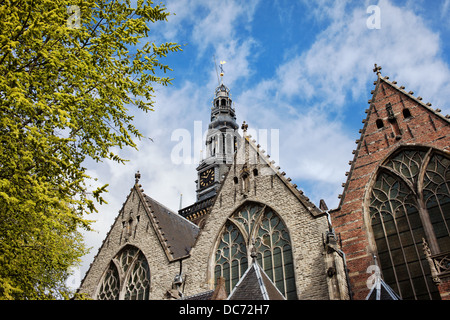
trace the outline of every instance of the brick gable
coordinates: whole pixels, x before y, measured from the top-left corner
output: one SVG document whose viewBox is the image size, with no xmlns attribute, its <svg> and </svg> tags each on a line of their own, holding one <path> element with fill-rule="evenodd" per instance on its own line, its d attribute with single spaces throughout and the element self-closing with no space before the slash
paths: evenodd
<svg viewBox="0 0 450 320">
<path fill-rule="evenodd" d="M 366 282 L 370 274 L 366 273 L 367 268 L 373 264 L 373 245 L 370 233 L 370 223 L 364 215 L 364 202 L 366 194 L 370 188 L 370 182 L 376 173 L 379 166 L 386 158 L 401 146 L 424 146 L 431 147 L 448 152 L 450 147 L 450 132 L 449 119 L 441 115 L 439 109 L 433 110 L 430 104 L 423 103 L 421 97 L 415 98 L 412 92 L 406 92 L 404 87 L 397 86 L 395 81 L 391 82 L 388 77 L 382 77 L 378 71 L 378 79 L 374 83 L 376 88 L 372 91 L 373 97 L 369 101 L 370 107 L 366 110 L 367 116 L 363 121 L 364 125 L 362 130 L 360 139 L 356 140 L 357 147 L 353 152 L 354 156 L 347 178 L 338 208 L 330 212 L 333 225 L 340 236 L 342 244 L 342 250 L 346 253 L 349 272 L 350 281 L 355 299 L 364 299 L 369 291 Z"/>
</svg>

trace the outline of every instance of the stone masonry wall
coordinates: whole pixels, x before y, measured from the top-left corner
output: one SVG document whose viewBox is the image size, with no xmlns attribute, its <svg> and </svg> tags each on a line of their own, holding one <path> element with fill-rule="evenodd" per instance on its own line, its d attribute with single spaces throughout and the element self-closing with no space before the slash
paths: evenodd
<svg viewBox="0 0 450 320">
<path fill-rule="evenodd" d="M 267 156 L 260 156 L 258 148 L 248 143 L 236 153 L 235 161 L 222 184 L 214 204 L 207 216 L 206 223 L 190 253 L 190 257 L 182 261 L 183 275 L 186 281 L 183 287 L 185 296 L 197 294 L 214 288 L 214 255 L 218 237 L 228 217 L 247 201 L 259 202 L 272 208 L 283 220 L 289 231 L 293 254 L 297 294 L 299 299 L 330 299 L 322 235 L 328 230 L 327 217 L 305 197 L 281 174 L 269 162 Z M 166 299 L 166 292 L 171 289 L 173 280 L 180 270 L 180 261 L 170 262 L 161 244 L 144 207 L 139 186 L 135 185 L 132 189 L 85 277 L 79 291 L 87 294 L 95 299 L 100 282 L 112 258 L 127 244 L 133 245 L 140 249 L 146 257 L 150 267 L 151 283 L 150 299 Z M 242 182 L 239 175 L 245 164 L 250 173 L 248 191 L 242 194 Z M 130 235 L 126 237 L 130 218 L 134 221 Z M 252 173 L 255 168 L 259 171 L 257 177 Z M 235 183 L 234 177 L 239 177 L 239 182 Z"/>
<path fill-rule="evenodd" d="M 112 258 L 125 246 L 129 244 L 135 246 L 142 251 L 147 259 L 150 270 L 150 282 L 151 288 L 150 295 L 150 299 L 159 300 L 164 299 L 167 290 L 171 289 L 173 279 L 179 271 L 179 262 L 170 263 L 151 224 L 151 222 L 144 209 L 135 186 L 131 191 L 127 198 L 121 211 L 117 217 L 85 277 L 80 288 L 80 292 L 87 293 L 91 298 L 95 299 L 100 282 Z M 132 226 L 131 235 L 127 238 L 127 222 L 132 218 L 134 222 Z"/>
<path fill-rule="evenodd" d="M 215 248 L 220 233 L 227 219 L 231 215 L 246 201 L 255 201 L 269 206 L 279 214 L 289 229 L 292 246 L 298 299 L 329 299 L 328 293 L 325 263 L 323 253 L 322 235 L 327 229 L 327 223 L 326 216 L 313 217 L 306 207 L 274 171 L 256 155 L 251 145 L 244 156 L 241 148 L 236 156 L 235 163 L 231 167 L 219 192 L 215 203 L 210 212 L 205 225 L 191 254 L 191 258 L 185 262 L 189 271 L 189 276 L 187 280 L 185 294 L 190 295 L 214 288 L 214 262 Z M 248 194 L 244 196 L 241 192 L 241 179 L 236 185 L 234 178 L 239 178 L 239 174 L 245 164 L 251 173 L 256 168 L 259 174 L 255 176 L 251 174 Z"/>
</svg>

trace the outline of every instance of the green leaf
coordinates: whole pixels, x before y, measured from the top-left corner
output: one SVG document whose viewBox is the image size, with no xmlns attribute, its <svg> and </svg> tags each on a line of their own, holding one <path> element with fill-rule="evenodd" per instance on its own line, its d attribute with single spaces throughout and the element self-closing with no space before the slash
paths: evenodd
<svg viewBox="0 0 450 320">
<path fill-rule="evenodd" d="M 26 0 L 17 2 L 6 1 L 0 2 L 0 299 L 43 299 L 66 298 L 72 295 L 65 286 L 69 268 L 77 264 L 86 251 L 80 229 L 90 230 L 91 220 L 86 219 L 87 214 L 97 211 L 96 205 L 107 204 L 101 196 L 107 189 L 108 184 L 90 191 L 84 161 L 89 158 L 99 161 L 109 159 L 124 164 L 128 161 L 114 152 L 118 148 L 138 148 L 134 140 L 144 137 L 133 124 L 132 109 L 137 108 L 145 112 L 154 109 L 154 83 L 168 85 L 171 80 L 165 73 L 171 70 L 162 60 L 169 54 L 182 50 L 176 43 L 153 44 L 147 41 L 151 24 L 165 22 L 169 14 L 163 5 L 153 5 L 151 1 L 138 0 L 136 8 L 131 8 L 131 1 L 74 0 Z M 79 29 L 67 24 L 69 17 L 67 9 L 71 4 L 79 7 L 80 16 L 70 18 L 79 19 Z"/>
</svg>

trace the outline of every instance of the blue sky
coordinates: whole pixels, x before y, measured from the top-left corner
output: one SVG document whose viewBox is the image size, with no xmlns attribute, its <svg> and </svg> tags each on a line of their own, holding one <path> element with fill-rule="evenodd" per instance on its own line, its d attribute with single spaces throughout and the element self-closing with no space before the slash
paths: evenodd
<svg viewBox="0 0 450 320">
<path fill-rule="evenodd" d="M 317 204 L 323 198 L 331 209 L 336 207 L 345 177 L 362 124 L 376 77 L 372 70 L 375 62 L 383 67 L 382 74 L 404 86 L 446 114 L 450 112 L 450 22 L 450 0 L 434 1 L 396 1 L 392 0 L 366 1 L 249 0 L 245 1 L 229 0 L 168 0 L 163 2 L 172 14 L 166 23 L 159 23 L 153 26 L 148 40 L 157 43 L 169 41 L 183 44 L 183 52 L 173 54 L 165 60 L 174 70 L 169 75 L 174 78 L 173 86 L 157 88 L 155 112 L 147 114 L 136 113 L 136 125 L 142 133 L 151 138 L 138 141 L 139 151 L 120 149 L 119 154 L 131 161 L 124 166 L 106 161 L 100 164 L 87 163 L 88 173 L 99 180 L 92 183 L 92 187 L 109 183 L 108 204 L 99 207 L 99 213 L 87 217 L 97 221 L 93 226 L 98 232 L 86 233 L 86 244 L 92 248 L 72 282 L 75 287 L 86 271 L 134 183 L 134 173 L 140 169 L 144 192 L 174 210 L 178 210 L 181 193 L 184 207 L 195 202 L 196 168 L 203 139 L 202 134 L 207 128 L 211 103 L 217 80 L 213 56 L 217 62 L 225 60 L 223 81 L 230 88 L 239 124 L 245 120 L 254 133 L 253 137 L 264 146 L 269 154 L 273 151 L 282 170 Z M 184 163 L 174 162 L 174 150 L 181 140 L 180 133 L 188 134 L 192 148 L 184 157 Z M 380 29 L 368 29 L 367 21 L 375 16 L 366 9 L 375 4 L 379 9 Z M 272 144 L 277 144 L 278 149 L 271 150 Z"/>
</svg>

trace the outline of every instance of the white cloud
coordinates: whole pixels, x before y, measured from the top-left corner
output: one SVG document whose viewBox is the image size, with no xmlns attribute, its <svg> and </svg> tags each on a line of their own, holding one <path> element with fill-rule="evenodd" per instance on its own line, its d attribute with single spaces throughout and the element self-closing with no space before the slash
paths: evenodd
<svg viewBox="0 0 450 320">
<path fill-rule="evenodd" d="M 443 105 L 450 97 L 450 71 L 448 66 L 440 57 L 440 48 L 442 44 L 438 34 L 429 29 L 421 17 L 417 15 L 408 7 L 396 7 L 388 0 L 381 0 L 378 5 L 381 13 L 381 29 L 367 29 L 366 22 L 369 16 L 364 5 L 344 12 L 342 3 L 332 5 L 327 1 L 321 1 L 322 6 L 318 6 L 317 10 L 327 14 L 333 21 L 318 37 L 316 41 L 308 51 L 299 56 L 295 56 L 278 70 L 282 71 L 288 69 L 283 75 L 294 75 L 294 77 L 280 78 L 286 85 L 282 92 L 288 94 L 297 92 L 297 96 L 311 97 L 312 87 L 316 96 L 326 100 L 331 108 L 340 107 L 348 103 L 348 94 L 355 100 L 365 95 L 367 85 L 373 77 L 371 70 L 375 62 L 384 67 L 383 74 L 397 80 L 426 99 L 434 100 L 436 104 Z M 293 81 L 301 80 L 304 85 L 292 85 Z"/>
<path fill-rule="evenodd" d="M 266 129 L 270 138 L 270 129 L 279 130 L 279 153 L 277 161 L 277 165 L 302 188 L 307 184 L 321 185 L 322 198 L 333 192 L 336 199 L 338 192 L 337 187 L 343 182 L 344 174 L 348 167 L 348 162 L 354 142 L 348 135 L 340 122 L 328 118 L 326 113 L 317 108 L 312 107 L 309 111 L 302 105 L 288 102 L 280 98 L 279 91 L 283 90 L 283 83 L 277 78 L 271 81 L 264 81 L 254 88 L 248 90 L 238 97 L 238 104 L 236 108 L 239 118 L 249 123 L 249 128 L 257 133 Z M 267 147 L 258 135 L 253 136 L 270 155 L 274 151 Z M 308 196 L 319 199 L 320 195 L 315 196 L 307 192 Z M 323 192 L 331 189 L 332 191 Z"/>
<path fill-rule="evenodd" d="M 328 194 L 335 192 L 335 198 L 341 189 L 340 185 L 345 179 L 344 173 L 348 170 L 348 162 L 352 157 L 351 151 L 354 147 L 354 139 L 358 136 L 356 127 L 349 136 L 348 129 L 341 121 L 344 113 L 363 113 L 373 82 L 377 78 L 372 71 L 374 62 L 384 67 L 383 73 L 435 104 L 442 104 L 450 99 L 450 71 L 447 64 L 440 58 L 441 39 L 438 34 L 429 29 L 423 19 L 407 7 L 400 8 L 393 5 L 388 1 L 380 1 L 381 16 L 382 20 L 381 29 L 372 30 L 367 28 L 366 21 L 369 16 L 366 11 L 366 6 L 355 7 L 351 10 L 342 2 L 320 1 L 314 12 L 324 20 L 329 19 L 330 23 L 309 49 L 297 55 L 292 56 L 279 66 L 275 75 L 270 79 L 265 79 L 247 90 L 237 99 L 237 110 L 239 118 L 258 128 L 280 128 L 280 164 L 289 175 L 302 187 L 302 183 L 320 185 L 320 188 L 312 187 L 311 192 L 328 190 Z M 350 110 L 350 106 L 359 109 Z"/>
<path fill-rule="evenodd" d="M 171 140 L 172 132 L 181 128 L 185 129 L 190 133 L 189 137 L 194 145 L 194 121 L 203 121 L 203 129 L 206 129 L 208 117 L 208 98 L 205 94 L 206 90 L 198 85 L 187 82 L 179 88 L 171 87 L 158 88 L 155 112 L 146 113 L 132 111 L 135 116 L 135 125 L 145 135 L 153 140 L 145 139 L 137 142 L 138 150 L 130 149 L 116 150 L 121 157 L 130 160 L 124 165 L 106 160 L 101 163 L 87 162 L 85 166 L 89 168 L 87 174 L 99 180 L 91 183 L 93 189 L 108 183 L 109 192 L 101 196 L 109 203 L 97 207 L 100 212 L 89 215 L 85 218 L 97 221 L 92 226 L 96 232 L 84 232 L 86 245 L 92 248 L 91 252 L 83 258 L 81 273 L 83 277 L 116 217 L 122 205 L 134 184 L 134 174 L 139 170 L 141 174 L 140 182 L 146 194 L 175 211 L 179 210 L 180 195 L 183 194 L 183 205 L 187 206 L 195 201 L 196 162 L 191 160 L 191 164 L 174 164 L 171 158 L 171 152 L 177 142 Z M 194 157 L 193 150 L 189 150 L 193 159 Z M 196 139 L 202 140 L 201 136 Z"/>
<path fill-rule="evenodd" d="M 450 0 L 445 0 L 445 1 L 442 6 L 441 15 L 442 18 L 447 18 L 448 14 L 448 13 L 450 10 Z"/>
<path fill-rule="evenodd" d="M 218 59 L 226 61 L 223 67 L 225 74 L 223 82 L 231 89 L 236 82 L 249 77 L 253 73 L 253 69 L 249 62 L 255 58 L 255 46 L 257 46 L 256 42 L 251 38 L 244 41 L 232 40 L 225 43 L 218 43 L 215 50 L 215 54 Z M 209 84 L 212 86 L 217 86 L 217 77 L 215 70 L 211 69 L 214 73 L 212 82 Z"/>
<path fill-rule="evenodd" d="M 250 28 L 254 13 L 260 0 L 252 0 L 243 2 L 235 0 L 214 1 L 204 0 L 191 1 L 183 0 L 172 0 L 167 3 L 167 10 L 176 14 L 171 17 L 171 24 L 165 29 L 164 34 L 169 38 L 183 37 L 192 41 L 198 48 L 200 57 L 208 46 L 214 46 L 220 43 L 226 43 L 233 39 L 239 38 L 241 35 L 237 34 L 237 25 L 242 26 L 246 29 Z"/>
</svg>

